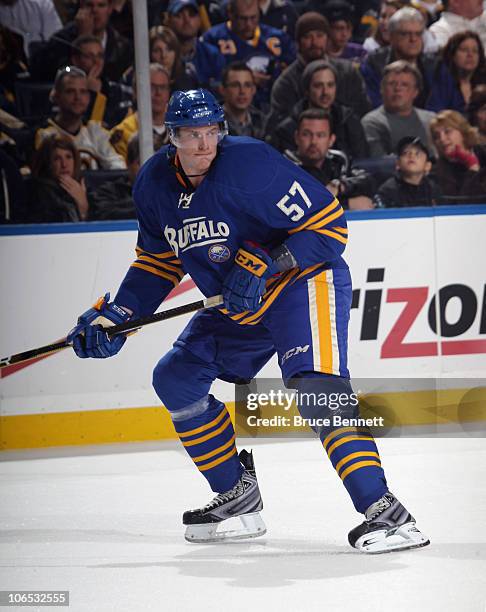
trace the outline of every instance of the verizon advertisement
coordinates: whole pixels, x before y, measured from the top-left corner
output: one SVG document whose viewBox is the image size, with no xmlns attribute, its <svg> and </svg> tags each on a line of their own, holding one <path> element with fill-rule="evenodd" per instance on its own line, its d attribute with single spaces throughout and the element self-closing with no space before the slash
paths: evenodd
<svg viewBox="0 0 486 612">
<path fill-rule="evenodd" d="M 463 212 L 457 209 L 440 209 L 440 216 L 390 216 L 353 215 L 349 222 L 350 239 L 346 254 L 353 278 L 353 297 L 349 341 L 349 361 L 353 378 L 401 379 L 486 377 L 486 212 L 479 207 L 466 207 Z M 5 235 L 0 240 L 3 269 L 2 277 L 1 357 L 51 343 L 63 338 L 75 323 L 77 316 L 108 290 L 114 294 L 134 256 L 136 225 L 121 221 L 120 225 L 71 226 L 68 233 L 48 233 Z M 30 362 L 1 369 L 1 416 L 11 415 L 154 406 L 160 404 L 151 386 L 152 370 L 158 360 L 170 347 L 189 319 L 189 315 L 147 327 L 129 338 L 121 353 L 109 360 L 79 360 L 70 349 Z M 199 299 L 200 293 L 187 277 L 161 308 L 176 306 Z M 217 381 L 213 392 L 224 401 L 235 395 L 232 386 Z M 261 372 L 261 377 L 274 378 L 279 376 L 278 364 L 274 358 Z"/>
</svg>

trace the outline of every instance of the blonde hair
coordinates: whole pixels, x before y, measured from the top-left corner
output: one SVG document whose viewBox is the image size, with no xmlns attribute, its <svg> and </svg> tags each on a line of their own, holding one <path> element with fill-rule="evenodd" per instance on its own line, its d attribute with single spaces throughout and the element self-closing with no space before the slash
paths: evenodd
<svg viewBox="0 0 486 612">
<path fill-rule="evenodd" d="M 440 112 L 431 120 L 429 128 L 433 139 L 435 140 L 435 136 L 434 132 L 439 128 L 444 127 L 450 127 L 459 130 L 463 136 L 465 146 L 469 149 L 478 144 L 479 140 L 477 129 L 472 126 L 463 115 L 456 111 L 450 110 L 445 110 Z"/>
</svg>

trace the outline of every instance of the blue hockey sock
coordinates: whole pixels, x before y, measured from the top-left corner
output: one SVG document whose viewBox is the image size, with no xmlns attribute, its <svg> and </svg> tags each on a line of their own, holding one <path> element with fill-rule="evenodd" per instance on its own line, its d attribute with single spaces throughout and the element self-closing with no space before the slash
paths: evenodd
<svg viewBox="0 0 486 612">
<path fill-rule="evenodd" d="M 388 490 L 385 476 L 375 441 L 369 429 L 361 427 L 346 427 L 333 425 L 337 415 L 342 419 L 359 418 L 359 409 L 356 397 L 348 379 L 315 372 L 308 372 L 293 380 L 293 384 L 298 390 L 301 398 L 305 398 L 306 402 L 301 401 L 298 405 L 301 416 L 310 419 L 329 419 L 330 425 L 314 428 L 320 439 L 333 466 L 347 490 L 357 511 L 363 514 L 369 506 L 385 494 Z M 323 402 L 324 396 L 329 401 Z"/>
<path fill-rule="evenodd" d="M 213 492 L 224 492 L 232 488 L 240 478 L 243 472 L 243 467 L 239 461 L 236 448 L 234 427 L 226 407 L 223 403 L 215 399 L 211 394 L 199 401 L 207 402 L 207 409 L 197 415 L 184 420 L 174 420 L 174 426 L 184 447 L 201 473 L 208 481 Z"/>
</svg>

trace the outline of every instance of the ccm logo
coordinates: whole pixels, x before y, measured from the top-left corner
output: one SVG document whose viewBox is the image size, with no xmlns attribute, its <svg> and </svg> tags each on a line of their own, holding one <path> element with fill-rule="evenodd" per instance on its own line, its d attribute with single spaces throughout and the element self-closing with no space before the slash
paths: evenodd
<svg viewBox="0 0 486 612">
<path fill-rule="evenodd" d="M 288 359 L 301 353 L 305 353 L 309 350 L 309 346 L 308 344 L 304 346 L 298 346 L 293 348 L 289 350 L 284 354 L 282 358 L 281 363 L 282 364 Z"/>
<path fill-rule="evenodd" d="M 258 258 L 246 251 L 241 248 L 237 253 L 235 258 L 235 262 L 243 268 L 249 271 L 256 276 L 261 277 L 267 268 L 268 266 Z"/>
</svg>

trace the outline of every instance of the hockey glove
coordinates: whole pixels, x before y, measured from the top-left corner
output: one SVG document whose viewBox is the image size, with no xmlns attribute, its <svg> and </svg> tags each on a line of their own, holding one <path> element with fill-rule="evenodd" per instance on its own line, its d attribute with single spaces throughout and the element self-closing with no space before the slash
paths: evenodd
<svg viewBox="0 0 486 612">
<path fill-rule="evenodd" d="M 224 299 L 224 307 L 232 313 L 240 313 L 246 311 L 255 312 L 260 306 L 267 279 L 278 271 L 277 267 L 270 256 L 262 249 L 246 241 L 243 247 L 239 249 L 235 257 L 234 264 L 223 284 L 222 294 Z"/>
<path fill-rule="evenodd" d="M 110 338 L 103 328 L 126 322 L 131 318 L 130 314 L 113 303 L 108 302 L 110 296 L 108 292 L 104 297 L 99 299 L 94 306 L 81 315 L 78 320 L 78 324 L 70 331 L 67 337 L 67 341 L 73 344 L 73 348 L 77 356 L 81 358 L 105 358 L 113 356 L 119 352 L 126 340 L 126 334 L 116 335 Z"/>
</svg>

